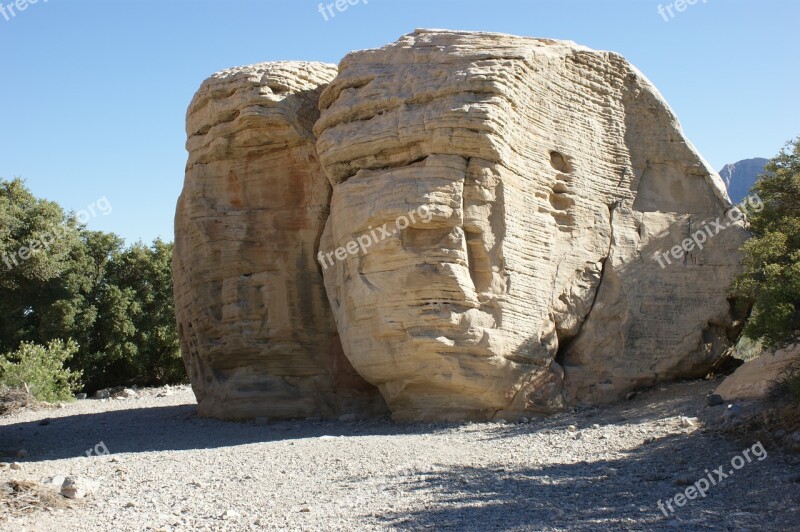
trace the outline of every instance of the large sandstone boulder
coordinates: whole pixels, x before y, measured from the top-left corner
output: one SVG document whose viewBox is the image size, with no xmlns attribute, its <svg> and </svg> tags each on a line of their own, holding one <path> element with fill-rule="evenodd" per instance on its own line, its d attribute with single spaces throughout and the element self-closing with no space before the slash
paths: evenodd
<svg viewBox="0 0 800 532">
<path fill-rule="evenodd" d="M 382 49 L 351 53 L 337 71 L 318 64 L 266 64 L 220 73 L 202 86 L 188 112 L 190 166 L 176 221 L 176 303 L 187 365 L 204 413 L 225 417 L 378 411 L 382 406 L 362 379 L 379 389 L 396 420 L 511 418 L 556 410 L 569 403 L 613 401 L 633 389 L 676 378 L 702 376 L 720 358 L 741 324 L 732 313 L 726 289 L 739 268 L 738 248 L 746 236 L 720 180 L 684 137 L 675 116 L 650 82 L 618 54 L 588 50 L 572 43 L 483 33 L 419 30 Z M 679 247 L 703 230 L 709 236 L 686 253 Z M 322 288 L 322 277 L 344 351 L 344 359 Z"/>
<path fill-rule="evenodd" d="M 225 418 L 333 416 L 352 413 L 371 414 L 386 410 L 377 390 L 360 378 L 345 359 L 314 256 L 328 214 L 331 189 L 318 164 L 312 127 L 318 116 L 317 101 L 323 86 L 337 74 L 334 66 L 317 63 L 270 63 L 222 71 L 204 82 L 190 105 L 187 116 L 188 160 L 184 189 L 177 206 L 174 268 L 176 307 L 182 351 L 202 415 Z"/>
<path fill-rule="evenodd" d="M 349 254 L 343 260 L 325 261 L 325 282 L 346 353 L 358 372 L 380 389 L 396 419 L 493 418 L 554 410 L 569 402 L 611 401 L 635 388 L 678 377 L 702 376 L 718 358 L 735 332 L 726 290 L 739 266 L 738 247 L 746 237 L 740 221 L 679 260 L 654 260 L 654 254 L 679 244 L 709 220 L 724 219 L 731 206 L 720 180 L 684 137 L 677 120 L 652 84 L 618 54 L 593 51 L 570 43 L 493 34 L 423 30 L 381 49 L 351 53 L 340 64 L 339 74 L 320 96 L 321 116 L 315 127 L 319 160 L 335 189 L 321 250 L 337 249 L 381 226 L 393 235 L 363 253 Z M 399 216 L 421 210 L 431 215 L 404 228 L 395 226 Z"/>
</svg>

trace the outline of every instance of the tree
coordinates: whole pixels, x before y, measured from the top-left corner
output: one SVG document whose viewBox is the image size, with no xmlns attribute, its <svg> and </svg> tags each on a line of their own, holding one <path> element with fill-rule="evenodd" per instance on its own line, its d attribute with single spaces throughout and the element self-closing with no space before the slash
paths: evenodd
<svg viewBox="0 0 800 532">
<path fill-rule="evenodd" d="M 172 244 L 156 240 L 151 247 L 138 243 L 126 249 L 123 240 L 116 234 L 90 231 L 55 203 L 35 198 L 20 179 L 5 181 L 0 178 L 0 353 L 17 351 L 23 343 L 45 346 L 56 340 L 76 342 L 76 352 L 64 359 L 71 370 L 82 373 L 85 389 L 89 391 L 116 385 L 154 385 L 185 381 L 186 377 L 180 355 L 173 305 L 171 268 Z"/>
<path fill-rule="evenodd" d="M 734 284 L 734 295 L 755 304 L 745 331 L 747 337 L 761 340 L 766 348 L 774 348 L 800 340 L 800 138 L 788 143 L 783 150 L 769 163 L 753 188 L 753 193 L 760 197 L 764 207 L 758 212 L 752 213 L 750 221 L 753 237 L 742 247 L 745 271 Z"/>
<path fill-rule="evenodd" d="M 75 358 L 75 366 L 84 370 L 88 387 L 92 389 L 121 384 L 156 385 L 184 381 L 186 377 L 179 347 L 179 340 L 175 322 L 171 272 L 172 246 L 157 239 L 150 248 L 139 242 L 126 250 L 114 250 L 98 270 L 98 275 L 91 301 L 95 320 L 80 356 Z"/>
<path fill-rule="evenodd" d="M 67 337 L 62 330 L 47 332 L 58 324 L 70 323 L 75 312 L 73 304 L 76 289 L 65 282 L 65 276 L 75 268 L 75 254 L 81 250 L 80 229 L 74 218 L 69 216 L 56 203 L 35 198 L 20 179 L 5 181 L 0 179 L 0 295 L 0 352 L 14 351 L 24 340 L 44 344 L 53 339 Z"/>
</svg>

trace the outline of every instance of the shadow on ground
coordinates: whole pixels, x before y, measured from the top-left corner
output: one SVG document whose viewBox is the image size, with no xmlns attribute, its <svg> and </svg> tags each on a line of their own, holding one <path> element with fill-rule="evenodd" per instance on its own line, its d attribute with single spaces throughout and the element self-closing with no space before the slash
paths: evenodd
<svg viewBox="0 0 800 532">
<path fill-rule="evenodd" d="M 209 449 L 275 441 L 331 436 L 398 435 L 429 434 L 451 430 L 463 425 L 453 423 L 393 424 L 387 418 L 353 423 L 298 421 L 289 421 L 260 426 L 250 423 L 238 423 L 199 418 L 194 403 L 185 405 L 117 410 L 50 418 L 45 410 L 33 421 L 0 426 L 0 459 L 7 460 L 14 458 L 18 449 L 29 451 L 25 461 L 51 460 L 85 456 L 87 451 L 102 441 L 112 453 L 131 453 Z M 573 424 L 582 429 L 595 423 L 606 425 L 638 423 L 670 416 L 689 414 L 691 402 L 697 394 L 684 393 L 661 400 L 642 400 L 605 408 L 590 408 L 537 419 L 525 425 L 477 424 L 475 429 L 496 439 L 546 430 L 564 430 Z M 49 424 L 40 425 L 42 418 Z"/>
<path fill-rule="evenodd" d="M 739 445 L 698 434 L 668 437 L 641 446 L 618 459 L 517 468 L 504 466 L 464 467 L 409 475 L 393 486 L 399 502 L 405 493 L 433 500 L 422 511 L 417 508 L 402 509 L 402 503 L 378 517 L 382 526 L 400 529 L 516 530 L 563 530 L 578 531 L 619 530 L 799 530 L 800 524 L 800 470 L 781 467 L 782 457 L 770 456 L 763 462 L 754 461 L 710 489 L 706 497 L 687 501 L 682 508 L 672 504 L 675 512 L 665 516 L 658 507 L 658 500 L 667 501 L 712 470 L 725 463 L 725 471 L 730 470 L 730 459 L 741 451 Z M 765 467 L 766 460 L 778 460 Z"/>
<path fill-rule="evenodd" d="M 745 445 L 699 431 L 651 440 L 620 451 L 610 460 L 602 443 L 580 463 L 556 463 L 558 454 L 533 456 L 521 466 L 501 455 L 484 465 L 452 465 L 401 475 L 388 473 L 370 497 L 384 497 L 389 502 L 379 514 L 371 513 L 363 518 L 381 527 L 408 529 L 511 530 L 800 530 L 800 471 L 795 463 L 772 451 L 763 462 L 754 461 L 710 490 L 705 499 L 692 500 L 668 517 L 659 512 L 657 501 L 671 498 L 711 470 L 725 464 L 741 452 Z M 232 423 L 198 418 L 193 404 L 49 417 L 45 411 L 33 421 L 0 426 L 0 450 L 27 449 L 27 462 L 81 457 L 101 441 L 112 454 L 223 448 L 259 443 L 336 436 L 352 437 L 467 433 L 476 448 L 491 440 L 516 440 L 519 449 L 534 448 L 533 439 L 547 436 L 570 446 L 569 425 L 575 425 L 578 430 L 638 424 L 682 415 L 693 416 L 705 408 L 703 397 L 712 383 L 676 384 L 668 390 L 645 392 L 636 399 L 615 406 L 583 409 L 518 425 L 492 424 L 394 424 L 385 419 L 350 423 L 303 421 L 289 421 L 261 426 L 247 423 Z M 355 485 L 375 485 L 375 477 L 349 479 Z"/>
</svg>

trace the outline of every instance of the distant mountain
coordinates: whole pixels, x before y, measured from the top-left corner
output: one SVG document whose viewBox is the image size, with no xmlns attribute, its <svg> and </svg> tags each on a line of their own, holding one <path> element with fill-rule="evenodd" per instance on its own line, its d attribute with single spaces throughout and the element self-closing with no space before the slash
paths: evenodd
<svg viewBox="0 0 800 532">
<path fill-rule="evenodd" d="M 749 193 L 757 178 L 762 172 L 769 159 L 759 158 L 753 158 L 726 165 L 719 173 L 725 183 L 730 197 L 734 204 L 736 204 L 743 200 Z"/>
</svg>

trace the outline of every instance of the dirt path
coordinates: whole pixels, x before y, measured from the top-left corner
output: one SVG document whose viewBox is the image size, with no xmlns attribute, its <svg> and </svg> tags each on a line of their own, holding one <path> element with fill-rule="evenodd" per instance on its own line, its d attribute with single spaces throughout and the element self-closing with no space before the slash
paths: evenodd
<svg viewBox="0 0 800 532">
<path fill-rule="evenodd" d="M 224 423 L 196 418 L 192 391 L 182 387 L 169 397 L 155 397 L 160 390 L 144 390 L 138 398 L 116 401 L 81 401 L 59 409 L 23 413 L 0 419 L 0 450 L 7 452 L 23 448 L 29 451 L 19 470 L 0 467 L 0 480 L 40 480 L 55 475 L 80 475 L 99 481 L 100 492 L 71 509 L 20 516 L 0 515 L 0 529 L 7 530 L 353 530 L 375 529 L 540 530 L 800 530 L 800 467 L 797 460 L 767 447 L 765 459 L 758 448 L 748 450 L 749 463 L 742 454 L 747 444 L 725 440 L 679 417 L 714 414 L 703 401 L 711 383 L 697 382 L 664 387 L 614 407 L 582 410 L 524 424 L 455 424 L 394 425 L 385 420 L 353 423 L 302 421 L 265 425 Z M 722 466 L 725 478 L 708 487 L 707 494 L 678 506 L 674 497 Z M 742 468 L 730 474 L 732 458 Z M 657 505 L 660 499 L 670 517 L 666 517 Z M 670 499 L 674 513 L 663 503 Z"/>
</svg>

